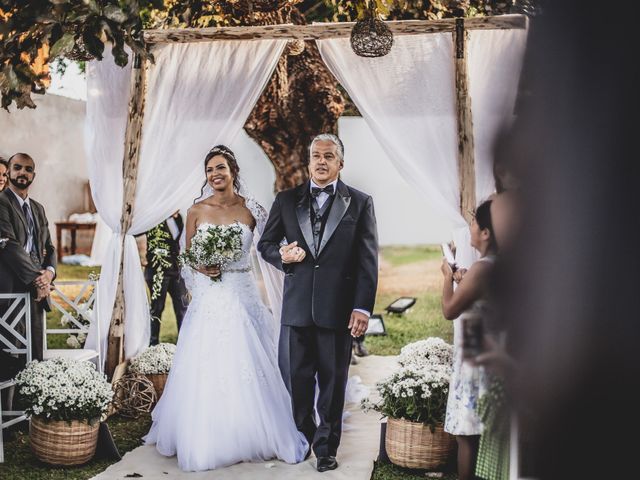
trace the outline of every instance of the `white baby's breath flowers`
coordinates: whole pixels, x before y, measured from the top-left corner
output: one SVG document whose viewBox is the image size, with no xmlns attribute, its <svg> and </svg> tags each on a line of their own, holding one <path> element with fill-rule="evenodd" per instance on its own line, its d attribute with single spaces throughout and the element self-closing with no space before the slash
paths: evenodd
<svg viewBox="0 0 640 480">
<path fill-rule="evenodd" d="M 407 345 L 403 348 L 399 357 L 400 367 L 390 375 L 376 384 L 378 399 L 365 399 L 362 403 L 362 407 L 365 411 L 374 410 L 393 418 L 403 418 L 410 421 L 424 423 L 434 427 L 444 421 L 449 386 L 452 370 L 452 346 L 438 338 L 430 338 Z"/>
<path fill-rule="evenodd" d="M 112 387 L 107 381 L 105 375 L 97 371 L 93 363 L 86 361 L 80 361 L 71 359 L 57 358 L 41 362 L 37 361 L 30 362 L 25 369 L 16 376 L 16 382 L 18 389 L 18 393 L 24 400 L 27 406 L 25 410 L 28 415 L 40 416 L 53 420 L 94 420 L 100 418 L 106 411 L 113 395 Z"/>
<path fill-rule="evenodd" d="M 79 328 L 77 322 L 84 327 L 88 327 L 92 321 L 93 315 L 93 310 L 89 307 L 87 302 L 78 303 L 78 311 L 73 311 L 69 314 L 74 318 L 77 323 L 72 322 L 68 315 L 63 315 L 60 321 L 62 326 L 74 329 Z M 86 338 L 86 333 L 71 333 L 67 339 L 66 344 L 72 348 L 83 348 Z"/>
<path fill-rule="evenodd" d="M 140 354 L 132 359 L 130 369 L 135 372 L 143 374 L 158 374 L 169 373 L 176 348 L 175 344 L 165 343 L 161 343 L 157 345 L 149 347 Z"/>
<path fill-rule="evenodd" d="M 403 347 L 398 358 L 398 362 L 403 366 L 412 366 L 423 367 L 429 365 L 439 364 L 444 365 L 451 365 L 453 360 L 453 347 L 442 339 L 437 337 L 429 337 L 429 338 L 411 343 Z"/>
</svg>

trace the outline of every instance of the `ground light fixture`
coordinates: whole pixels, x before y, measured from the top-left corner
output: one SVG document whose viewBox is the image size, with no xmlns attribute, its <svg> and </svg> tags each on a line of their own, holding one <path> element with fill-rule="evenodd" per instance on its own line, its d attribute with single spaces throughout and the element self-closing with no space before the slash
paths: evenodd
<svg viewBox="0 0 640 480">
<path fill-rule="evenodd" d="M 364 335 L 371 336 L 382 335 L 386 335 L 386 329 L 384 323 L 383 316 L 380 314 L 373 314 L 369 319 L 368 327 Z"/>
<path fill-rule="evenodd" d="M 385 309 L 388 313 L 398 314 L 402 314 L 416 303 L 416 297 L 400 297 L 387 306 Z"/>
</svg>

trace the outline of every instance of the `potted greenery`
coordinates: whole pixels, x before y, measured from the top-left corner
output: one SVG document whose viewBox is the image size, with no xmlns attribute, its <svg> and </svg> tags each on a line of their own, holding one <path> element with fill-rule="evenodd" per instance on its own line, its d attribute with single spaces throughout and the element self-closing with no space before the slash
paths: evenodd
<svg viewBox="0 0 640 480">
<path fill-rule="evenodd" d="M 57 358 L 41 362 L 37 361 L 30 362 L 23 371 L 16 376 L 18 394 L 26 406 L 25 411 L 30 418 L 30 442 L 34 453 L 39 460 L 54 465 L 76 465 L 88 462 L 95 453 L 98 435 L 99 423 L 108 408 L 113 396 L 113 392 L 104 375 L 97 371 L 92 362 L 69 359 Z"/>
<path fill-rule="evenodd" d="M 173 359 L 176 348 L 175 344 L 165 343 L 160 344 L 148 347 L 140 354 L 131 360 L 130 370 L 137 373 L 144 374 L 153 384 L 156 392 L 158 400 L 162 394 Z"/>
<path fill-rule="evenodd" d="M 400 368 L 388 377 L 376 384 L 378 398 L 363 400 L 363 408 L 380 412 L 387 417 L 385 444 L 388 457 L 394 464 L 408 468 L 434 469 L 447 463 L 455 444 L 454 438 L 443 430 L 452 365 L 452 347 L 439 338 L 431 338 L 404 346 L 399 357 Z"/>
</svg>

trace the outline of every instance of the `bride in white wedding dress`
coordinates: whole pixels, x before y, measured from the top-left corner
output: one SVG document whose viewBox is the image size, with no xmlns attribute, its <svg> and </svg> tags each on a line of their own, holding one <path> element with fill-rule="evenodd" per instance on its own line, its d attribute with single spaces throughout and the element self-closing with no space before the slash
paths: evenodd
<svg viewBox="0 0 640 480">
<path fill-rule="evenodd" d="M 291 464 L 304 460 L 309 445 L 294 423 L 290 398 L 280 374 L 277 361 L 277 328 L 271 313 L 262 302 L 251 266 L 250 252 L 254 234 L 260 232 L 266 220 L 267 212 L 252 199 L 239 195 L 238 167 L 233 153 L 223 145 L 211 149 L 205 160 L 206 188 L 214 194 L 193 205 L 188 212 L 186 230 L 187 248 L 196 229 L 205 224 L 226 225 L 237 222 L 243 232 L 243 255 L 221 273 L 215 266 L 196 270 L 185 266 L 183 273 L 192 298 L 182 325 L 173 362 L 163 394 L 152 413 L 153 425 L 144 440 L 148 444 L 156 444 L 157 451 L 166 456 L 177 455 L 179 467 L 187 472 L 213 469 L 244 461 L 257 461 L 277 458 Z M 221 280 L 214 282 L 211 277 L 220 276 Z"/>
</svg>

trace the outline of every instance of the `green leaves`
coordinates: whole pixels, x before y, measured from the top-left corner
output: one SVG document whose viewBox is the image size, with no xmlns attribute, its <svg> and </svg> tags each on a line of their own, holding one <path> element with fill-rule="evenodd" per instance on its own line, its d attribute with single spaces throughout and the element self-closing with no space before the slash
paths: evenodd
<svg viewBox="0 0 640 480">
<path fill-rule="evenodd" d="M 0 46 L 0 80 L 1 106 L 6 109 L 14 102 L 18 108 L 36 107 L 31 98 L 33 92 L 43 93 L 48 83 L 48 62 L 56 58 L 66 58 L 76 61 L 92 59 L 102 59 L 106 43 L 111 43 L 115 64 L 124 66 L 130 61 L 125 46 L 146 58 L 151 58 L 142 39 L 141 10 L 159 2 L 155 0 L 54 0 L 33 2 L 2 0 L 0 4 Z M 36 65 L 36 59 L 45 64 L 44 71 Z"/>
<path fill-rule="evenodd" d="M 75 45 L 75 39 L 73 33 L 65 33 L 52 47 L 50 51 L 50 58 L 56 58 L 54 57 L 64 56 L 71 52 Z"/>
</svg>

